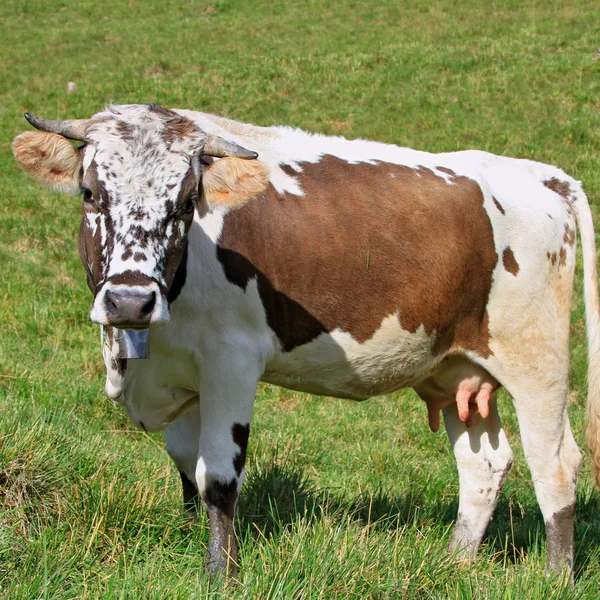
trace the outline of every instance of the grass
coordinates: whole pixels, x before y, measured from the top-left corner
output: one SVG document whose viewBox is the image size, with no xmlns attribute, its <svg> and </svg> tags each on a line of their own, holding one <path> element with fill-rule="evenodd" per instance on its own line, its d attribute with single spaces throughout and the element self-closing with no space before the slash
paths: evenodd
<svg viewBox="0 0 600 600">
<path fill-rule="evenodd" d="M 27 126 L 21 116 L 25 109 L 48 118 L 88 117 L 107 103 L 157 102 L 165 105 L 204 110 L 259 124 L 283 123 L 319 132 L 377 139 L 434 151 L 474 148 L 556 164 L 583 181 L 597 218 L 600 205 L 600 7 L 586 0 L 535 2 L 524 0 L 493 3 L 478 1 L 309 1 L 293 3 L 214 1 L 53 2 L 9 0 L 0 7 L 3 29 L 0 100 L 0 596 L 8 599 L 143 598 L 220 598 L 222 588 L 209 588 L 201 566 L 207 539 L 205 518 L 191 525 L 182 516 L 178 477 L 163 449 L 163 437 L 134 431 L 122 412 L 105 399 L 97 329 L 88 320 L 90 300 L 75 245 L 80 209 L 78 200 L 40 189 L 14 167 L 8 142 Z M 445 434 L 430 434 L 423 405 L 410 391 L 360 404 L 312 397 L 263 385 L 259 392 L 238 524 L 242 585 L 225 584 L 227 598 L 491 598 L 597 598 L 600 587 L 600 497 L 592 484 L 589 458 L 584 463 L 577 504 L 575 587 L 544 575 L 545 547 L 543 525 L 520 448 L 516 420 L 507 397 L 500 407 L 516 459 L 475 567 L 457 564 L 444 553 L 457 505 L 455 466 Z M 572 332 L 570 413 L 577 440 L 583 445 L 586 359 L 580 276 L 577 280 Z M 68 81 L 77 84 L 74 93 L 65 93 Z"/>
</svg>

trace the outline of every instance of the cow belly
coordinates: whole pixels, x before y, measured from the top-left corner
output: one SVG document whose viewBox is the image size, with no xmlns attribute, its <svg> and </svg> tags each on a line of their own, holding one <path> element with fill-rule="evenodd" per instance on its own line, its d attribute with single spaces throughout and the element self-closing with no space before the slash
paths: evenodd
<svg viewBox="0 0 600 600">
<path fill-rule="evenodd" d="M 287 352 L 278 352 L 267 365 L 262 379 L 267 382 L 304 392 L 359 400 L 391 392 L 418 382 L 428 373 L 435 361 L 431 349 L 435 338 L 421 327 L 413 333 L 403 329 L 396 315 L 390 315 L 384 319 L 380 327 L 371 338 L 362 343 L 357 342 L 349 333 L 339 330 L 320 335 L 312 341 Z"/>
</svg>

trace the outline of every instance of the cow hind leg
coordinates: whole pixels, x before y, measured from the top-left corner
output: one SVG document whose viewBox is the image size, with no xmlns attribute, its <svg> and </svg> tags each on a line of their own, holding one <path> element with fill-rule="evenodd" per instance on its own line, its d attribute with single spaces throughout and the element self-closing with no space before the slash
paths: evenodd
<svg viewBox="0 0 600 600">
<path fill-rule="evenodd" d="M 531 472 L 537 499 L 545 522 L 547 538 L 547 567 L 551 570 L 557 572 L 565 568 L 573 569 L 573 546 L 576 482 L 581 460 L 581 454 L 574 440 L 570 426 L 567 411 L 566 383 L 557 390 L 550 386 L 545 388 L 541 386 L 515 385 L 510 390 L 518 418 L 524 452 Z"/>
<path fill-rule="evenodd" d="M 459 559 L 468 560 L 474 559 L 496 505 L 505 478 L 512 464 L 512 453 L 501 424 L 497 409 L 495 393 L 489 401 L 489 416 L 485 419 L 478 416 L 468 424 L 462 420 L 456 403 L 449 404 L 443 410 L 444 421 L 457 463 L 459 478 L 459 502 L 458 515 L 448 549 L 455 553 Z"/>
</svg>

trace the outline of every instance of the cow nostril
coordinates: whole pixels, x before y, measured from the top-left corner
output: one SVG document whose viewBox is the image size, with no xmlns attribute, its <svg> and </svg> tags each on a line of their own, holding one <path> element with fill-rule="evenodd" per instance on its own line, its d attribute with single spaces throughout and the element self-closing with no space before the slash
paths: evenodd
<svg viewBox="0 0 600 600">
<path fill-rule="evenodd" d="M 107 291 L 105 297 L 105 302 L 106 308 L 109 313 L 114 313 L 118 311 L 119 307 L 118 296 L 110 291 Z"/>
<path fill-rule="evenodd" d="M 149 295 L 149 297 L 147 301 L 143 306 L 141 310 L 142 315 L 146 315 L 151 314 L 154 309 L 156 302 L 156 294 L 157 293 L 153 292 Z"/>
</svg>

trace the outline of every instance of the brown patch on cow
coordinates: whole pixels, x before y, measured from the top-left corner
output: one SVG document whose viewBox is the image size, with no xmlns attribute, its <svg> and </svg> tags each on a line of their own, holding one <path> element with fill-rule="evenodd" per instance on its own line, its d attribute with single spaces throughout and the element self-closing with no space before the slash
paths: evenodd
<svg viewBox="0 0 600 600">
<path fill-rule="evenodd" d="M 571 192 L 570 186 L 568 182 L 558 180 L 558 179 L 554 177 L 550 179 L 543 182 L 543 185 L 550 189 L 559 195 L 565 200 L 569 200 Z"/>
<path fill-rule="evenodd" d="M 88 213 L 95 216 L 92 218 L 100 219 L 96 207 L 84 202 L 84 211 L 80 225 L 78 237 L 78 249 L 81 260 L 86 272 L 87 285 L 94 296 L 97 291 L 97 284 L 102 278 L 102 249 L 100 227 L 92 227 L 88 220 Z M 92 170 L 95 174 L 95 162 L 92 160 Z"/>
<path fill-rule="evenodd" d="M 510 247 L 506 247 L 503 252 L 502 259 L 505 270 L 516 276 L 519 270 L 519 266 L 516 260 L 513 252 Z"/>
<path fill-rule="evenodd" d="M 505 215 L 505 210 L 499 202 L 495 197 L 492 197 L 492 199 L 496 207 L 501 213 L 503 215 Z"/>
<path fill-rule="evenodd" d="M 63 136 L 53 133 L 38 131 L 29 131 L 21 134 L 13 140 L 12 147 L 13 155 L 20 166 L 31 176 L 41 184 L 56 190 L 75 194 L 79 189 L 82 160 L 81 152 L 76 148 Z"/>
<path fill-rule="evenodd" d="M 449 175 L 454 176 L 456 175 L 455 171 L 446 167 L 442 167 L 439 166 L 435 167 L 435 170 L 445 173 Z"/>
<path fill-rule="evenodd" d="M 169 146 L 176 140 L 188 137 L 200 135 L 200 129 L 189 119 L 178 115 L 174 118 L 168 120 L 165 124 L 162 136 L 167 145 Z"/>
<path fill-rule="evenodd" d="M 559 255 L 559 263 L 558 261 L 559 266 L 563 266 L 567 264 L 566 263 L 567 253 L 565 248 L 564 246 L 560 248 Z"/>
<path fill-rule="evenodd" d="M 135 262 L 139 262 L 146 261 L 147 259 L 146 255 L 140 252 L 136 252 L 133 257 L 133 258 Z"/>
<path fill-rule="evenodd" d="M 468 177 L 456 177 L 452 186 L 428 169 L 389 164 L 350 163 L 330 155 L 315 163 L 304 163 L 302 173 L 294 173 L 305 195 L 279 194 L 272 186 L 242 208 L 226 215 L 217 253 L 228 279 L 245 289 L 249 280 L 256 277 L 269 326 L 274 330 L 285 352 L 338 328 L 351 334 L 361 344 L 372 337 L 386 317 L 397 313 L 402 327 L 413 334 L 422 326 L 427 333 L 435 333 L 434 353 L 442 353 L 450 349 L 468 349 L 484 357 L 490 356 L 487 303 L 498 258 L 494 247 L 493 232 L 479 185 Z M 380 173 L 393 173 L 396 177 L 382 178 Z M 367 251 L 370 258 L 368 270 L 364 267 Z"/>
<path fill-rule="evenodd" d="M 565 230 L 563 238 L 563 242 L 571 247 L 573 246 L 575 242 L 575 238 L 576 238 L 574 229 L 570 227 L 569 223 L 565 223 Z"/>
<path fill-rule="evenodd" d="M 128 248 L 122 253 L 121 260 L 124 261 L 128 260 L 132 256 L 132 252 L 131 249 Z"/>
<path fill-rule="evenodd" d="M 232 208 L 238 208 L 242 206 L 252 198 L 265 190 L 269 182 L 269 173 L 265 164 L 257 160 L 247 160 L 231 157 L 227 157 L 219 160 L 204 169 L 202 179 L 202 187 L 205 200 L 211 207 L 216 205 Z"/>
<path fill-rule="evenodd" d="M 149 111 L 158 115 L 164 119 L 163 130 L 161 136 L 165 143 L 169 146 L 176 140 L 190 136 L 198 136 L 202 133 L 195 123 L 186 117 L 182 116 L 175 112 L 153 103 L 146 103 Z"/>
<path fill-rule="evenodd" d="M 120 138 L 126 141 L 133 139 L 135 131 L 135 127 L 127 122 L 118 120 L 116 126 L 116 128 Z"/>
<path fill-rule="evenodd" d="M 547 256 L 553 266 L 556 264 L 557 258 L 557 254 L 558 253 L 554 252 L 553 253 L 547 252 Z"/>
<path fill-rule="evenodd" d="M 244 467 L 246 459 L 247 448 L 250 430 L 250 424 L 242 425 L 238 423 L 234 423 L 231 430 L 234 443 L 241 449 L 239 451 L 233 459 L 233 465 L 237 475 L 239 477 Z"/>
</svg>

